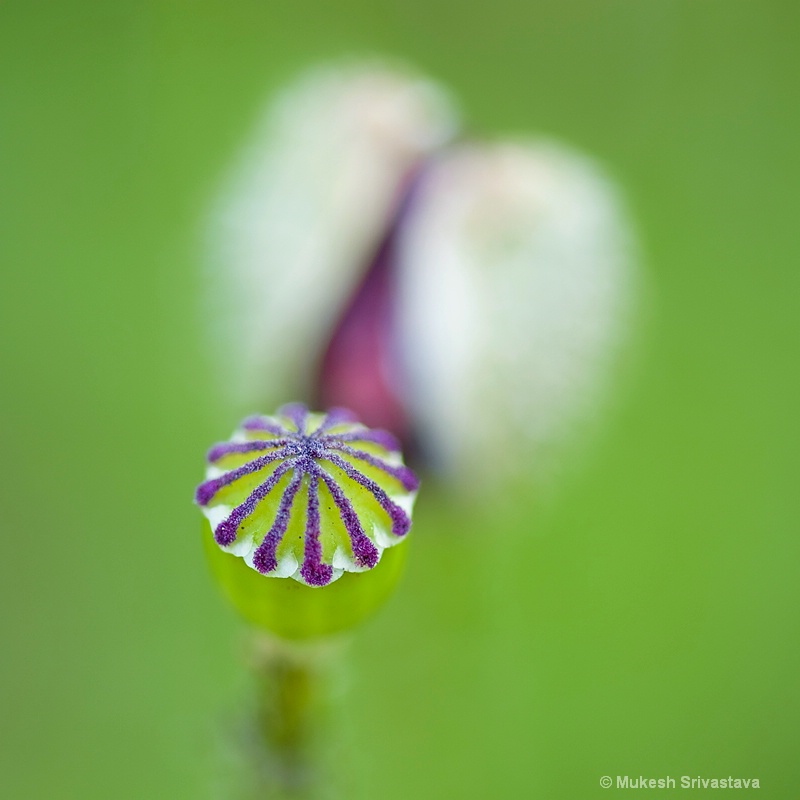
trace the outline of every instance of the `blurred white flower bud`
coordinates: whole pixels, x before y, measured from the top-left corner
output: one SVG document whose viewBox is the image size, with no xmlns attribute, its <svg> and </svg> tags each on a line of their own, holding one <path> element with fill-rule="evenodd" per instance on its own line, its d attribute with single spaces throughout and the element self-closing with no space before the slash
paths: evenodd
<svg viewBox="0 0 800 800">
<path fill-rule="evenodd" d="M 307 395 L 313 383 L 312 367 L 320 352 L 322 338 L 329 332 L 402 198 L 408 179 L 423 160 L 451 138 L 456 128 L 454 111 L 444 91 L 409 71 L 378 64 L 358 64 L 312 70 L 271 100 L 221 199 L 213 221 L 209 311 L 214 319 L 214 345 L 234 402 L 266 407 L 265 396 L 277 400 Z"/>
<path fill-rule="evenodd" d="M 259 407 L 292 397 L 305 397 L 322 406 L 348 405 L 370 426 L 388 427 L 461 483 L 550 463 L 550 452 L 597 403 L 630 310 L 633 272 L 629 226 L 611 182 L 588 160 L 555 144 L 539 142 L 454 143 L 455 115 L 444 91 L 413 73 L 373 64 L 315 70 L 275 99 L 220 207 L 212 294 L 222 361 L 236 404 Z"/>
<path fill-rule="evenodd" d="M 407 378 L 410 413 L 418 426 L 419 438 L 442 467 L 466 475 L 504 474 L 503 466 L 515 469 L 506 454 L 528 448 L 532 468 L 549 461 L 549 448 L 564 438 L 570 426 L 596 404 L 629 313 L 631 284 L 630 233 L 613 186 L 587 159 L 546 141 L 456 146 L 428 168 L 405 225 L 398 261 L 400 323 L 398 327 Z"/>
</svg>

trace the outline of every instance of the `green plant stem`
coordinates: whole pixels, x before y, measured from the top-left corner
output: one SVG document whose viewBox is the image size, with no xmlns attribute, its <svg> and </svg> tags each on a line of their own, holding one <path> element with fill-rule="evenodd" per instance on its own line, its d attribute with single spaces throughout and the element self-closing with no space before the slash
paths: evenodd
<svg viewBox="0 0 800 800">
<path fill-rule="evenodd" d="M 330 749 L 327 739 L 331 727 L 329 698 L 333 667 L 340 660 L 342 642 L 321 641 L 306 643 L 285 642 L 260 633 L 254 635 L 251 648 L 252 667 L 255 680 L 256 702 L 253 755 L 256 776 L 254 797 L 287 800 L 314 800 L 326 796 L 331 776 L 327 774 L 327 756 Z"/>
</svg>

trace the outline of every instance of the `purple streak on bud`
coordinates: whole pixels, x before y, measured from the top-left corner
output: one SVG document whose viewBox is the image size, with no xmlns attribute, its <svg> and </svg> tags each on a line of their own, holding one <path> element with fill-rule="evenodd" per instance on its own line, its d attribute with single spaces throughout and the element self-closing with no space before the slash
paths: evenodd
<svg viewBox="0 0 800 800">
<path fill-rule="evenodd" d="M 255 552 L 253 558 L 253 564 L 260 573 L 267 573 L 274 570 L 277 566 L 276 550 L 285 533 L 289 523 L 292 505 L 302 482 L 303 470 L 296 470 L 290 482 L 284 491 L 274 522 L 264 539 Z"/>
<path fill-rule="evenodd" d="M 339 511 L 341 519 L 350 538 L 355 561 L 362 567 L 371 568 L 377 564 L 379 557 L 378 550 L 364 532 L 360 521 L 350 502 L 332 476 L 315 465 L 316 470 L 330 492 Z"/>
<path fill-rule="evenodd" d="M 388 428 L 404 439 L 410 434 L 410 422 L 402 392 L 405 382 L 401 361 L 397 353 L 396 290 L 397 255 L 399 235 L 405 223 L 424 169 L 418 164 L 406 177 L 399 189 L 397 207 L 387 221 L 386 231 L 367 267 L 364 277 L 334 327 L 322 357 L 316 390 L 317 399 L 323 407 L 342 406 L 352 409 L 367 426 Z"/>
<path fill-rule="evenodd" d="M 308 584 L 314 586 L 323 586 L 330 583 L 333 573 L 332 566 L 321 563 L 322 555 L 322 548 L 320 540 L 320 517 L 318 488 L 319 480 L 318 476 L 312 471 L 309 478 L 308 495 L 307 520 L 305 532 L 304 559 L 300 574 Z"/>
<path fill-rule="evenodd" d="M 207 460 L 212 463 L 217 461 L 226 456 L 234 454 L 242 454 L 261 451 L 284 446 L 288 444 L 290 440 L 285 438 L 278 438 L 269 440 L 257 440 L 246 442 L 230 442 L 218 444 L 211 448 L 207 455 Z"/>
<path fill-rule="evenodd" d="M 270 433 L 276 436 L 284 436 L 291 433 L 281 425 L 270 418 L 258 415 L 254 415 L 245 419 L 241 425 L 241 429 L 249 431 L 256 431 Z"/>
<path fill-rule="evenodd" d="M 346 442 L 357 442 L 361 441 L 374 443 L 389 451 L 398 452 L 402 449 L 399 440 L 392 434 L 387 431 L 380 429 L 365 429 L 362 431 L 348 432 L 335 435 L 335 440 Z"/>
<path fill-rule="evenodd" d="M 363 461 L 372 466 L 379 469 L 398 480 L 407 491 L 416 491 L 419 487 L 419 480 L 411 469 L 404 465 L 398 466 L 393 466 L 381 459 L 367 452 L 355 449 L 345 444 L 334 441 L 327 444 L 329 448 Z"/>
<path fill-rule="evenodd" d="M 338 467 L 350 478 L 371 492 L 381 506 L 391 519 L 392 523 L 392 533 L 397 536 L 404 536 L 410 528 L 411 520 L 404 510 L 390 499 L 384 490 L 376 483 L 360 472 L 350 463 L 332 453 L 326 455 L 326 460 Z"/>
<path fill-rule="evenodd" d="M 255 509 L 258 503 L 272 491 L 283 476 L 288 470 L 295 466 L 294 460 L 281 462 L 267 480 L 256 488 L 243 503 L 233 509 L 229 517 L 218 525 L 214 533 L 215 541 L 222 546 L 228 546 L 235 541 L 239 526 Z"/>
<path fill-rule="evenodd" d="M 306 431 L 306 426 L 309 413 L 308 409 L 304 404 L 298 403 L 289 403 L 278 409 L 278 414 L 289 418 L 295 426 L 299 434 L 304 435 Z"/>
<path fill-rule="evenodd" d="M 216 478 L 204 482 L 197 488 L 195 498 L 197 503 L 202 506 L 207 505 L 218 491 L 240 478 L 257 471 L 275 461 L 287 457 L 288 453 L 284 448 L 275 452 L 259 457 L 236 469 L 230 471 Z"/>
</svg>

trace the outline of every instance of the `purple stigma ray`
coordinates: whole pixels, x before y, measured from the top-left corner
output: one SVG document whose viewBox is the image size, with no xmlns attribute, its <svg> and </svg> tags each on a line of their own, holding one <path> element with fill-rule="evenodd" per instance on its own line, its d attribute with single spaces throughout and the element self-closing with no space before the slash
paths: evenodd
<svg viewBox="0 0 800 800">
<path fill-rule="evenodd" d="M 327 486 L 339 511 L 341 519 L 350 538 L 355 560 L 363 567 L 372 568 L 377 564 L 379 557 L 378 550 L 364 532 L 360 521 L 351 503 L 333 477 L 317 466 L 319 476 Z"/>
<path fill-rule="evenodd" d="M 274 522 L 262 542 L 256 550 L 253 557 L 253 563 L 257 570 L 263 574 L 270 572 L 277 568 L 276 550 L 285 533 L 289 523 L 292 505 L 302 482 L 303 470 L 296 469 L 292 478 L 284 492 Z"/>
<path fill-rule="evenodd" d="M 214 533 L 215 540 L 219 545 L 224 546 L 232 544 L 236 538 L 239 526 L 255 509 L 258 503 L 272 491 L 285 473 L 295 466 L 294 459 L 280 464 L 265 482 L 259 485 L 242 504 L 234 508 L 229 517 L 218 525 Z"/>
<path fill-rule="evenodd" d="M 292 454 L 285 448 L 257 458 L 236 469 L 230 471 L 218 477 L 204 482 L 196 490 L 196 502 L 202 506 L 206 506 L 222 488 L 247 475 L 257 471 L 277 460 L 284 458 Z"/>
<path fill-rule="evenodd" d="M 319 484 L 319 479 L 316 473 L 312 471 L 309 478 L 307 516 L 304 547 L 304 559 L 300 574 L 308 584 L 314 586 L 324 586 L 331 582 L 333 572 L 332 566 L 322 563 L 322 548 L 320 540 L 320 516 L 318 488 Z"/>
<path fill-rule="evenodd" d="M 336 425 L 348 423 L 353 424 L 358 422 L 357 416 L 353 412 L 346 408 L 334 408 L 328 411 L 322 422 L 316 430 L 310 435 L 317 437 L 321 435 Z"/>
<path fill-rule="evenodd" d="M 276 436 L 285 436 L 291 432 L 278 423 L 271 419 L 260 415 L 256 415 L 247 418 L 242 422 L 241 427 L 244 430 L 270 433 Z"/>
<path fill-rule="evenodd" d="M 306 430 L 306 426 L 309 414 L 308 408 L 304 405 L 299 403 L 290 403 L 283 406 L 278 410 L 278 414 L 289 418 L 296 427 L 297 431 L 300 435 L 304 435 Z"/>
<path fill-rule="evenodd" d="M 419 481 L 411 469 L 404 465 L 400 466 L 393 466 L 381 459 L 367 452 L 358 450 L 342 443 L 332 442 L 327 445 L 330 449 L 337 450 L 352 457 L 365 462 L 372 466 L 381 470 L 398 480 L 407 491 L 416 491 L 419 487 Z"/>
<path fill-rule="evenodd" d="M 346 432 L 341 434 L 334 434 L 329 436 L 323 437 L 326 440 L 349 442 L 371 442 L 389 451 L 398 452 L 401 450 L 400 444 L 397 438 L 392 434 L 387 431 L 380 429 L 365 429 L 361 431 Z"/>
<path fill-rule="evenodd" d="M 207 460 L 213 463 L 228 455 L 262 451 L 287 445 L 292 440 L 285 438 L 277 438 L 270 440 L 256 440 L 245 442 L 233 442 L 221 443 L 216 445 L 210 449 L 207 455 Z"/>
<path fill-rule="evenodd" d="M 392 533 L 397 536 L 404 536 L 410 528 L 411 523 L 410 519 L 404 510 L 390 499 L 386 493 L 379 485 L 359 471 L 351 464 L 335 454 L 331 453 L 326 455 L 326 460 L 338 467 L 350 478 L 371 492 L 381 506 L 391 518 L 392 524 Z"/>
</svg>

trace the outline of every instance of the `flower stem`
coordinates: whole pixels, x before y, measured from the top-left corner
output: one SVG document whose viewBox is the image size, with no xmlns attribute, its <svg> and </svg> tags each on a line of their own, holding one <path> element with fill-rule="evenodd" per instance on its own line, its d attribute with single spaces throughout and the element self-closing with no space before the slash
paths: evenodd
<svg viewBox="0 0 800 800">
<path fill-rule="evenodd" d="M 338 662 L 342 647 L 341 641 L 321 641 L 309 643 L 284 642 L 259 632 L 252 637 L 251 664 L 255 681 L 256 703 L 251 759 L 254 769 L 254 790 L 251 796 L 260 800 L 315 800 L 329 795 L 330 776 L 326 774 L 330 747 L 326 737 L 330 726 L 330 687 L 332 668 Z"/>
</svg>

